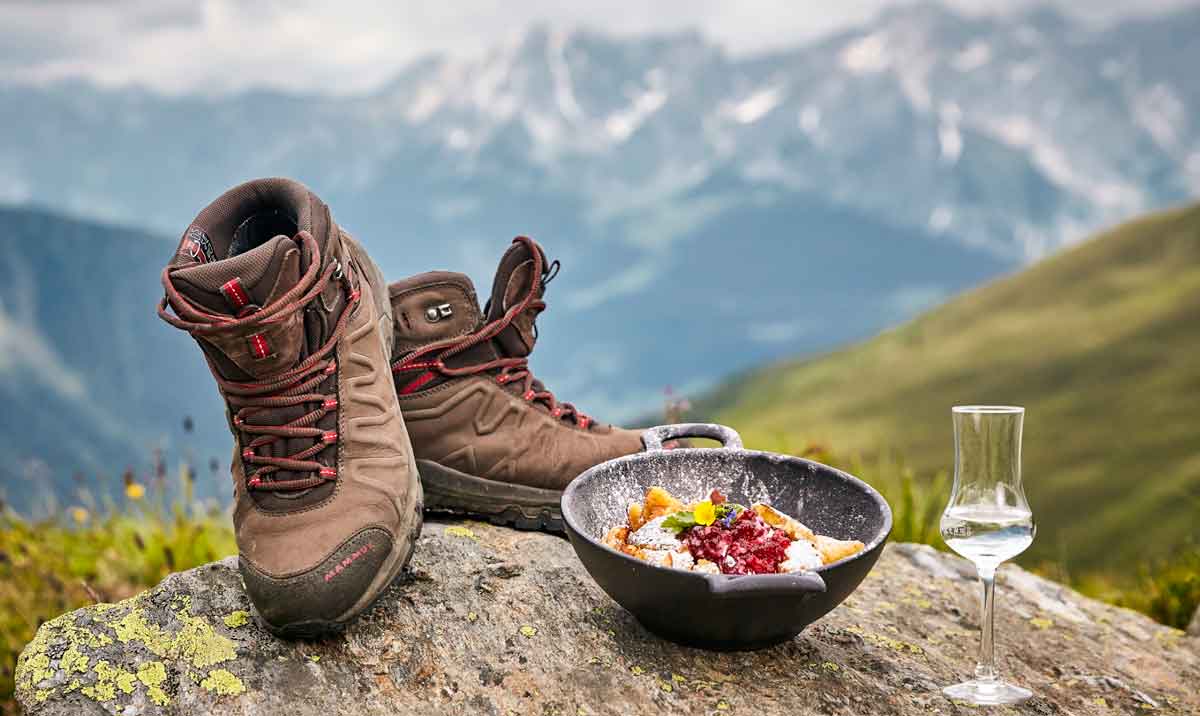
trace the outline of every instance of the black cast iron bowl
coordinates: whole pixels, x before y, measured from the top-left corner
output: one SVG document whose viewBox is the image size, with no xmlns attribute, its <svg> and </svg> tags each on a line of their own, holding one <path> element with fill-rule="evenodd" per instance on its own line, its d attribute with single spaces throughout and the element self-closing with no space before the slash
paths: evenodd
<svg viewBox="0 0 1200 716">
<path fill-rule="evenodd" d="M 681 424 L 650 428 L 642 435 L 647 451 L 608 461 L 587 470 L 570 484 L 562 496 L 562 513 L 568 537 L 583 565 L 598 585 L 654 634 L 681 644 L 720 650 L 746 650 L 766 647 L 790 639 L 842 602 L 860 584 L 876 562 L 892 526 L 891 510 L 880 494 L 864 482 L 844 472 L 813 461 L 778 454 L 744 449 L 739 435 L 730 428 L 712 424 Z M 732 576 L 703 574 L 655 566 L 612 549 L 600 541 L 611 526 L 625 524 L 628 504 L 642 500 L 648 487 L 659 485 L 682 499 L 699 499 L 717 488 L 735 503 L 765 502 L 797 519 L 819 534 L 864 542 L 865 550 L 809 573 Z M 681 448 L 664 450 L 663 441 L 688 437 L 707 437 L 723 443 L 720 449 Z"/>
</svg>

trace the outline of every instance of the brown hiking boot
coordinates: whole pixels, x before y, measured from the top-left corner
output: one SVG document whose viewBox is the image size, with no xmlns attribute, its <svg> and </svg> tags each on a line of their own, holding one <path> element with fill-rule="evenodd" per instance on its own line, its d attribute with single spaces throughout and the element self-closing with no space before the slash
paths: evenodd
<svg viewBox="0 0 1200 716">
<path fill-rule="evenodd" d="M 529 372 L 528 359 L 537 338 L 535 318 L 545 307 L 542 291 L 557 271 L 558 263 L 548 264 L 543 250 L 533 240 L 519 236 L 501 260 L 490 299 L 482 314 L 471 281 L 464 274 L 430 271 L 393 284 L 389 288 L 395 326 L 394 369 L 398 399 L 414 444 L 428 509 L 478 515 L 498 524 L 511 524 L 521 528 L 561 530 L 560 497 L 567 484 L 587 468 L 612 458 L 643 450 L 640 433 L 595 422 L 568 403 L 561 403 Z"/>
<path fill-rule="evenodd" d="M 235 503 L 234 524 L 246 590 L 269 629 L 282 636 L 307 637 L 338 629 L 369 606 L 409 561 L 421 524 L 421 492 L 409 440 L 397 403 L 389 367 L 393 322 L 382 276 L 360 245 L 334 223 L 327 207 L 303 185 L 284 178 L 249 182 L 227 192 L 196 217 L 162 276 L 166 295 L 158 310 L 162 319 L 194 336 L 204 353 L 226 403 L 234 444 L 232 468 Z"/>
</svg>

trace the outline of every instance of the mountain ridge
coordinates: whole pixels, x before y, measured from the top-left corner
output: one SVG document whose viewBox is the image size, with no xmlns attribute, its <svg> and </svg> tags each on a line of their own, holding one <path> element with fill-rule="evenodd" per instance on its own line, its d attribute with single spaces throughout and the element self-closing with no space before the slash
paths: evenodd
<svg viewBox="0 0 1200 716">
<path fill-rule="evenodd" d="M 815 358 L 778 363 L 739 377 L 696 405 L 697 414 L 738 426 L 749 445 L 771 449 L 800 449 L 799 440 L 813 441 L 868 460 L 896 453 L 923 476 L 952 468 L 949 408 L 957 404 L 1000 403 L 1027 407 L 1024 453 L 1026 484 L 1040 534 L 1025 563 L 1058 560 L 1085 573 L 1124 564 L 1140 564 L 1200 539 L 1193 519 L 1200 510 L 1200 438 L 1188 398 L 1200 389 L 1200 370 L 1190 358 L 1200 347 L 1200 328 L 1195 322 L 1200 299 L 1200 204 L 1145 216 L 1105 232 L 1020 273 L 995 280 L 876 337 Z"/>
</svg>

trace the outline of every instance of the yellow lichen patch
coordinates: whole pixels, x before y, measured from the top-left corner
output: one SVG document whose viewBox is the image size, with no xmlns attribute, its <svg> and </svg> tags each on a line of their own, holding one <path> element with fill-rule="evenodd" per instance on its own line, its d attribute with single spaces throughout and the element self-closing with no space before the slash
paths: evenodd
<svg viewBox="0 0 1200 716">
<path fill-rule="evenodd" d="M 181 657 L 197 668 L 204 668 L 236 658 L 236 652 L 232 641 L 216 633 L 205 619 L 188 615 L 186 611 L 190 605 L 190 598 L 185 596 L 176 600 L 176 616 L 183 626 L 177 633 L 170 633 L 145 619 L 144 612 L 135 602 L 125 616 L 109 624 L 121 643 L 136 642 L 143 645 L 154 654 L 161 657 Z"/>
<path fill-rule="evenodd" d="M 238 628 L 248 623 L 249 619 L 249 612 L 242 610 L 237 610 L 228 615 L 223 618 L 223 621 L 228 628 Z"/>
<path fill-rule="evenodd" d="M 865 640 L 873 644 L 885 647 L 898 652 L 905 652 L 914 654 L 923 655 L 924 651 L 919 645 L 912 644 L 880 634 L 868 632 L 857 626 L 846 627 L 846 631 L 859 635 Z"/>
<path fill-rule="evenodd" d="M 158 656 L 163 656 L 167 654 L 170 638 L 156 625 L 147 622 L 141 609 L 133 605 L 128 612 L 120 619 L 109 623 L 115 634 L 118 641 L 122 643 L 127 643 L 131 641 L 140 642 Z"/>
<path fill-rule="evenodd" d="M 168 694 L 160 687 L 148 687 L 147 692 L 147 696 L 156 704 L 160 706 L 165 706 L 171 703 L 171 700 Z"/>
<path fill-rule="evenodd" d="M 171 699 L 162 688 L 162 684 L 166 681 L 167 675 L 163 662 L 153 661 L 140 664 L 137 671 L 137 679 L 147 687 L 147 696 L 156 704 L 162 706 L 168 705 Z"/>
<path fill-rule="evenodd" d="M 901 604 L 908 606 L 913 606 L 922 609 L 930 609 L 933 605 L 932 601 L 926 598 L 919 596 L 914 597 L 910 596 L 907 596 L 900 599 Z"/>
<path fill-rule="evenodd" d="M 99 660 L 92 669 L 96 675 L 96 681 L 93 686 L 82 688 L 83 693 L 99 701 L 107 701 L 115 698 L 118 691 L 124 694 L 129 694 L 133 693 L 137 680 L 136 675 L 125 669 L 111 665 L 107 660 Z"/>
<path fill-rule="evenodd" d="M 27 678 L 18 680 L 18 685 L 23 685 L 27 688 L 31 688 L 41 682 L 54 677 L 54 672 L 50 667 L 51 660 L 45 652 L 36 654 L 24 662 L 19 668 L 19 675 Z"/>
<path fill-rule="evenodd" d="M 1175 647 L 1183 636 L 1186 636 L 1184 631 L 1167 627 L 1156 632 L 1154 636 L 1157 641 L 1168 647 Z"/>
<path fill-rule="evenodd" d="M 1030 624 L 1037 629 L 1044 630 L 1053 626 L 1053 622 L 1051 619 L 1043 617 L 1034 617 L 1029 620 Z"/>
<path fill-rule="evenodd" d="M 153 661 L 140 664 L 137 671 L 137 679 L 147 686 L 160 686 L 166 679 L 166 671 L 163 662 Z"/>
<path fill-rule="evenodd" d="M 528 625 L 522 625 L 519 630 L 521 634 L 527 638 L 533 638 L 537 634 L 537 630 L 535 627 Z"/>
<path fill-rule="evenodd" d="M 200 683 L 201 687 L 211 692 L 224 696 L 231 696 L 243 693 L 245 689 L 243 682 L 235 675 L 224 669 L 216 669 L 209 672 L 207 677 Z"/>
<path fill-rule="evenodd" d="M 179 619 L 185 624 L 176 636 L 170 652 L 178 655 L 189 661 L 195 668 L 204 668 L 236 658 L 236 650 L 233 642 L 227 638 L 216 633 L 211 626 L 202 618 L 178 614 Z"/>
<path fill-rule="evenodd" d="M 89 657 L 81 652 L 75 644 L 71 644 L 60 659 L 60 668 L 64 671 L 69 674 L 73 672 L 86 673 L 89 662 Z"/>
<path fill-rule="evenodd" d="M 660 679 L 657 682 L 658 687 L 664 692 L 669 693 L 673 692 L 674 688 L 671 683 Z"/>
<path fill-rule="evenodd" d="M 93 686 L 84 687 L 81 691 L 84 695 L 98 702 L 104 702 L 115 698 L 115 689 L 112 683 L 99 684 L 99 683 Z"/>
<path fill-rule="evenodd" d="M 630 670 L 635 676 L 639 676 L 645 673 L 645 670 L 639 666 L 635 665 L 630 668 Z"/>
<path fill-rule="evenodd" d="M 450 535 L 472 539 L 477 539 L 475 533 L 469 528 L 457 525 L 453 525 L 445 528 L 445 533 Z"/>
<path fill-rule="evenodd" d="M 152 661 L 138 665 L 136 673 L 102 660 L 94 661 L 87 651 L 117 642 L 140 645 L 154 656 L 181 661 L 180 666 L 207 670 L 211 666 L 237 658 L 234 642 L 216 632 L 207 620 L 189 614 L 191 599 L 186 595 L 174 598 L 171 608 L 181 627 L 177 630 L 151 622 L 144 607 L 144 596 L 135 597 L 113 605 L 98 605 L 87 608 L 91 622 L 85 627 L 78 626 L 76 612 L 45 623 L 27 647 L 18 664 L 15 687 L 42 700 L 54 693 L 54 689 L 36 690 L 36 685 L 54 677 L 56 672 L 87 674 L 84 678 L 71 680 L 65 691 L 78 692 L 100 702 L 110 701 L 121 695 L 132 695 L 141 684 L 150 700 L 159 705 L 169 704 L 171 699 L 164 689 L 167 679 L 167 666 L 161 661 Z M 229 671 L 221 669 L 213 683 L 223 688 L 233 688 L 234 682 L 224 677 Z M 47 652 L 51 644 L 66 647 L 56 664 L 51 660 Z M 237 621 L 237 611 L 225 619 Z"/>
</svg>

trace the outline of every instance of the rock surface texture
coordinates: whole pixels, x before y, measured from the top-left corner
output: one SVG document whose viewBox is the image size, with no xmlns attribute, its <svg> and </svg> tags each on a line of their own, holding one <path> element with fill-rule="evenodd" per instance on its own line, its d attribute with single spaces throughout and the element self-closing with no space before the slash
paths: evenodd
<svg viewBox="0 0 1200 716">
<path fill-rule="evenodd" d="M 232 558 L 170 577 L 156 588 L 119 604 L 87 607 L 43 625 L 19 660 L 17 697 L 27 713 L 42 716 L 74 714 L 435 714 L 956 714 L 975 710 L 943 698 L 939 689 L 970 674 L 978 641 L 975 577 L 969 563 L 920 545 L 890 544 L 874 571 L 848 601 L 787 644 L 753 653 L 715 653 L 678 647 L 653 637 L 591 582 L 564 539 L 467 522 L 429 522 L 410 571 L 346 635 L 317 642 L 280 642 L 257 625 Z M 998 660 L 1004 675 L 1035 690 L 1035 699 L 1019 707 L 988 711 L 1027 714 L 1200 713 L 1200 639 L 1155 623 L 1143 616 L 1090 600 L 1010 565 L 1002 569 L 998 594 Z"/>
</svg>

